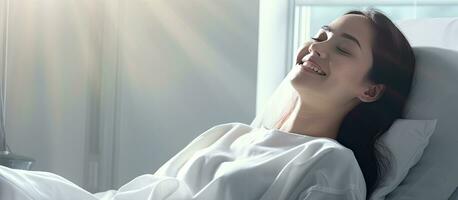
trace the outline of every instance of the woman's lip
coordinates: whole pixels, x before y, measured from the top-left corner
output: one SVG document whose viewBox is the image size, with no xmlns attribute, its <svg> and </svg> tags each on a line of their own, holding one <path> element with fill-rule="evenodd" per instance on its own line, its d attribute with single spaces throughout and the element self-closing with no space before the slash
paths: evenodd
<svg viewBox="0 0 458 200">
<path fill-rule="evenodd" d="M 325 71 L 320 67 L 322 66 L 320 66 L 311 60 L 306 60 L 306 62 L 309 62 L 319 69 L 323 71 Z"/>
<path fill-rule="evenodd" d="M 323 76 L 326 76 L 327 75 L 322 75 L 318 74 L 313 70 L 303 64 L 298 64 L 298 65 L 300 68 L 300 70 L 306 71 L 314 74 L 320 76 L 321 76 L 325 77 Z"/>
<path fill-rule="evenodd" d="M 325 75 L 323 76 L 327 76 L 328 75 L 327 72 L 326 72 L 320 67 L 313 62 L 314 61 L 308 60 L 306 60 L 302 63 L 298 65 L 304 65 L 304 66 L 308 64 L 313 66 L 319 69 L 323 72 L 324 72 Z"/>
</svg>

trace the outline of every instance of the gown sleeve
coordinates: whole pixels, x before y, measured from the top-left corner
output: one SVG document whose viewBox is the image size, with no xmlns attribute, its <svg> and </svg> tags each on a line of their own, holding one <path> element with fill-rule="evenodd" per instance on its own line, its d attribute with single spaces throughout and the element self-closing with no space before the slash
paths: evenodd
<svg viewBox="0 0 458 200">
<path fill-rule="evenodd" d="M 366 190 L 364 177 L 356 160 L 352 151 L 348 149 L 342 149 L 336 148 L 331 151 L 318 160 L 315 167 L 315 171 L 313 171 L 313 182 L 298 188 L 300 192 L 296 199 L 299 200 L 366 200 Z"/>
<path fill-rule="evenodd" d="M 181 167 L 186 163 L 193 154 L 202 149 L 206 148 L 222 137 L 228 132 L 234 130 L 245 132 L 249 132 L 252 128 L 240 123 L 235 122 L 233 123 L 228 123 L 217 125 L 211 128 L 204 132 L 194 139 L 185 147 L 174 156 L 161 166 L 154 174 L 160 176 L 175 176 L 178 172 Z"/>
</svg>

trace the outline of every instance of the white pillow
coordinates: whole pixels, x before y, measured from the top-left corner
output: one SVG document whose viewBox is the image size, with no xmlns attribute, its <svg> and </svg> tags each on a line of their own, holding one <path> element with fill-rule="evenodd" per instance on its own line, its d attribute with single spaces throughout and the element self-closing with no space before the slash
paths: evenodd
<svg viewBox="0 0 458 200">
<path fill-rule="evenodd" d="M 382 200 L 399 185 L 406 176 L 410 168 L 418 162 L 422 155 L 425 148 L 429 144 L 429 139 L 435 130 L 437 119 L 431 120 L 397 119 L 390 128 L 380 139 L 382 144 L 390 150 L 393 156 L 389 159 L 391 167 L 380 180 L 380 183 L 371 195 L 370 200 Z"/>
</svg>

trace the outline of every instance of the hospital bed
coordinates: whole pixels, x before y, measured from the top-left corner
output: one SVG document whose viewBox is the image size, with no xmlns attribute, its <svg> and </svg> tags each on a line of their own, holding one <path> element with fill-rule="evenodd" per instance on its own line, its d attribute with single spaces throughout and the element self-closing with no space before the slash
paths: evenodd
<svg viewBox="0 0 458 200">
<path fill-rule="evenodd" d="M 458 200 L 458 127 L 457 129 L 458 119 L 458 18 L 430 18 L 426 19 L 405 20 L 395 22 L 407 38 L 414 49 L 417 62 L 412 93 L 407 104 L 406 118 L 421 119 L 437 119 L 436 129 L 417 164 L 412 167 L 406 177 L 396 189 L 388 195 L 386 199 L 443 199 Z"/>
</svg>

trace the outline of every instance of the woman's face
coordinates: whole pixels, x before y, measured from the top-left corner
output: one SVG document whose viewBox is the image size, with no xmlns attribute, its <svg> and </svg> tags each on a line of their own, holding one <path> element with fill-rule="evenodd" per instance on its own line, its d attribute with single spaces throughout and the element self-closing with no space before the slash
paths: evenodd
<svg viewBox="0 0 458 200">
<path fill-rule="evenodd" d="M 366 75 L 372 64 L 372 44 L 371 40 L 373 35 L 369 19 L 361 15 L 350 14 L 339 17 L 330 24 L 321 28 L 313 37 L 314 39 L 308 42 L 300 48 L 296 58 L 296 64 L 293 68 L 291 73 L 294 73 L 291 79 L 291 83 L 298 92 L 302 100 L 315 106 L 325 108 L 342 106 L 351 102 L 360 102 L 356 100 L 366 101 L 366 96 L 369 83 L 366 79 Z M 317 73 L 313 72 L 309 67 L 318 67 L 313 64 L 314 63 L 322 70 Z"/>
</svg>

